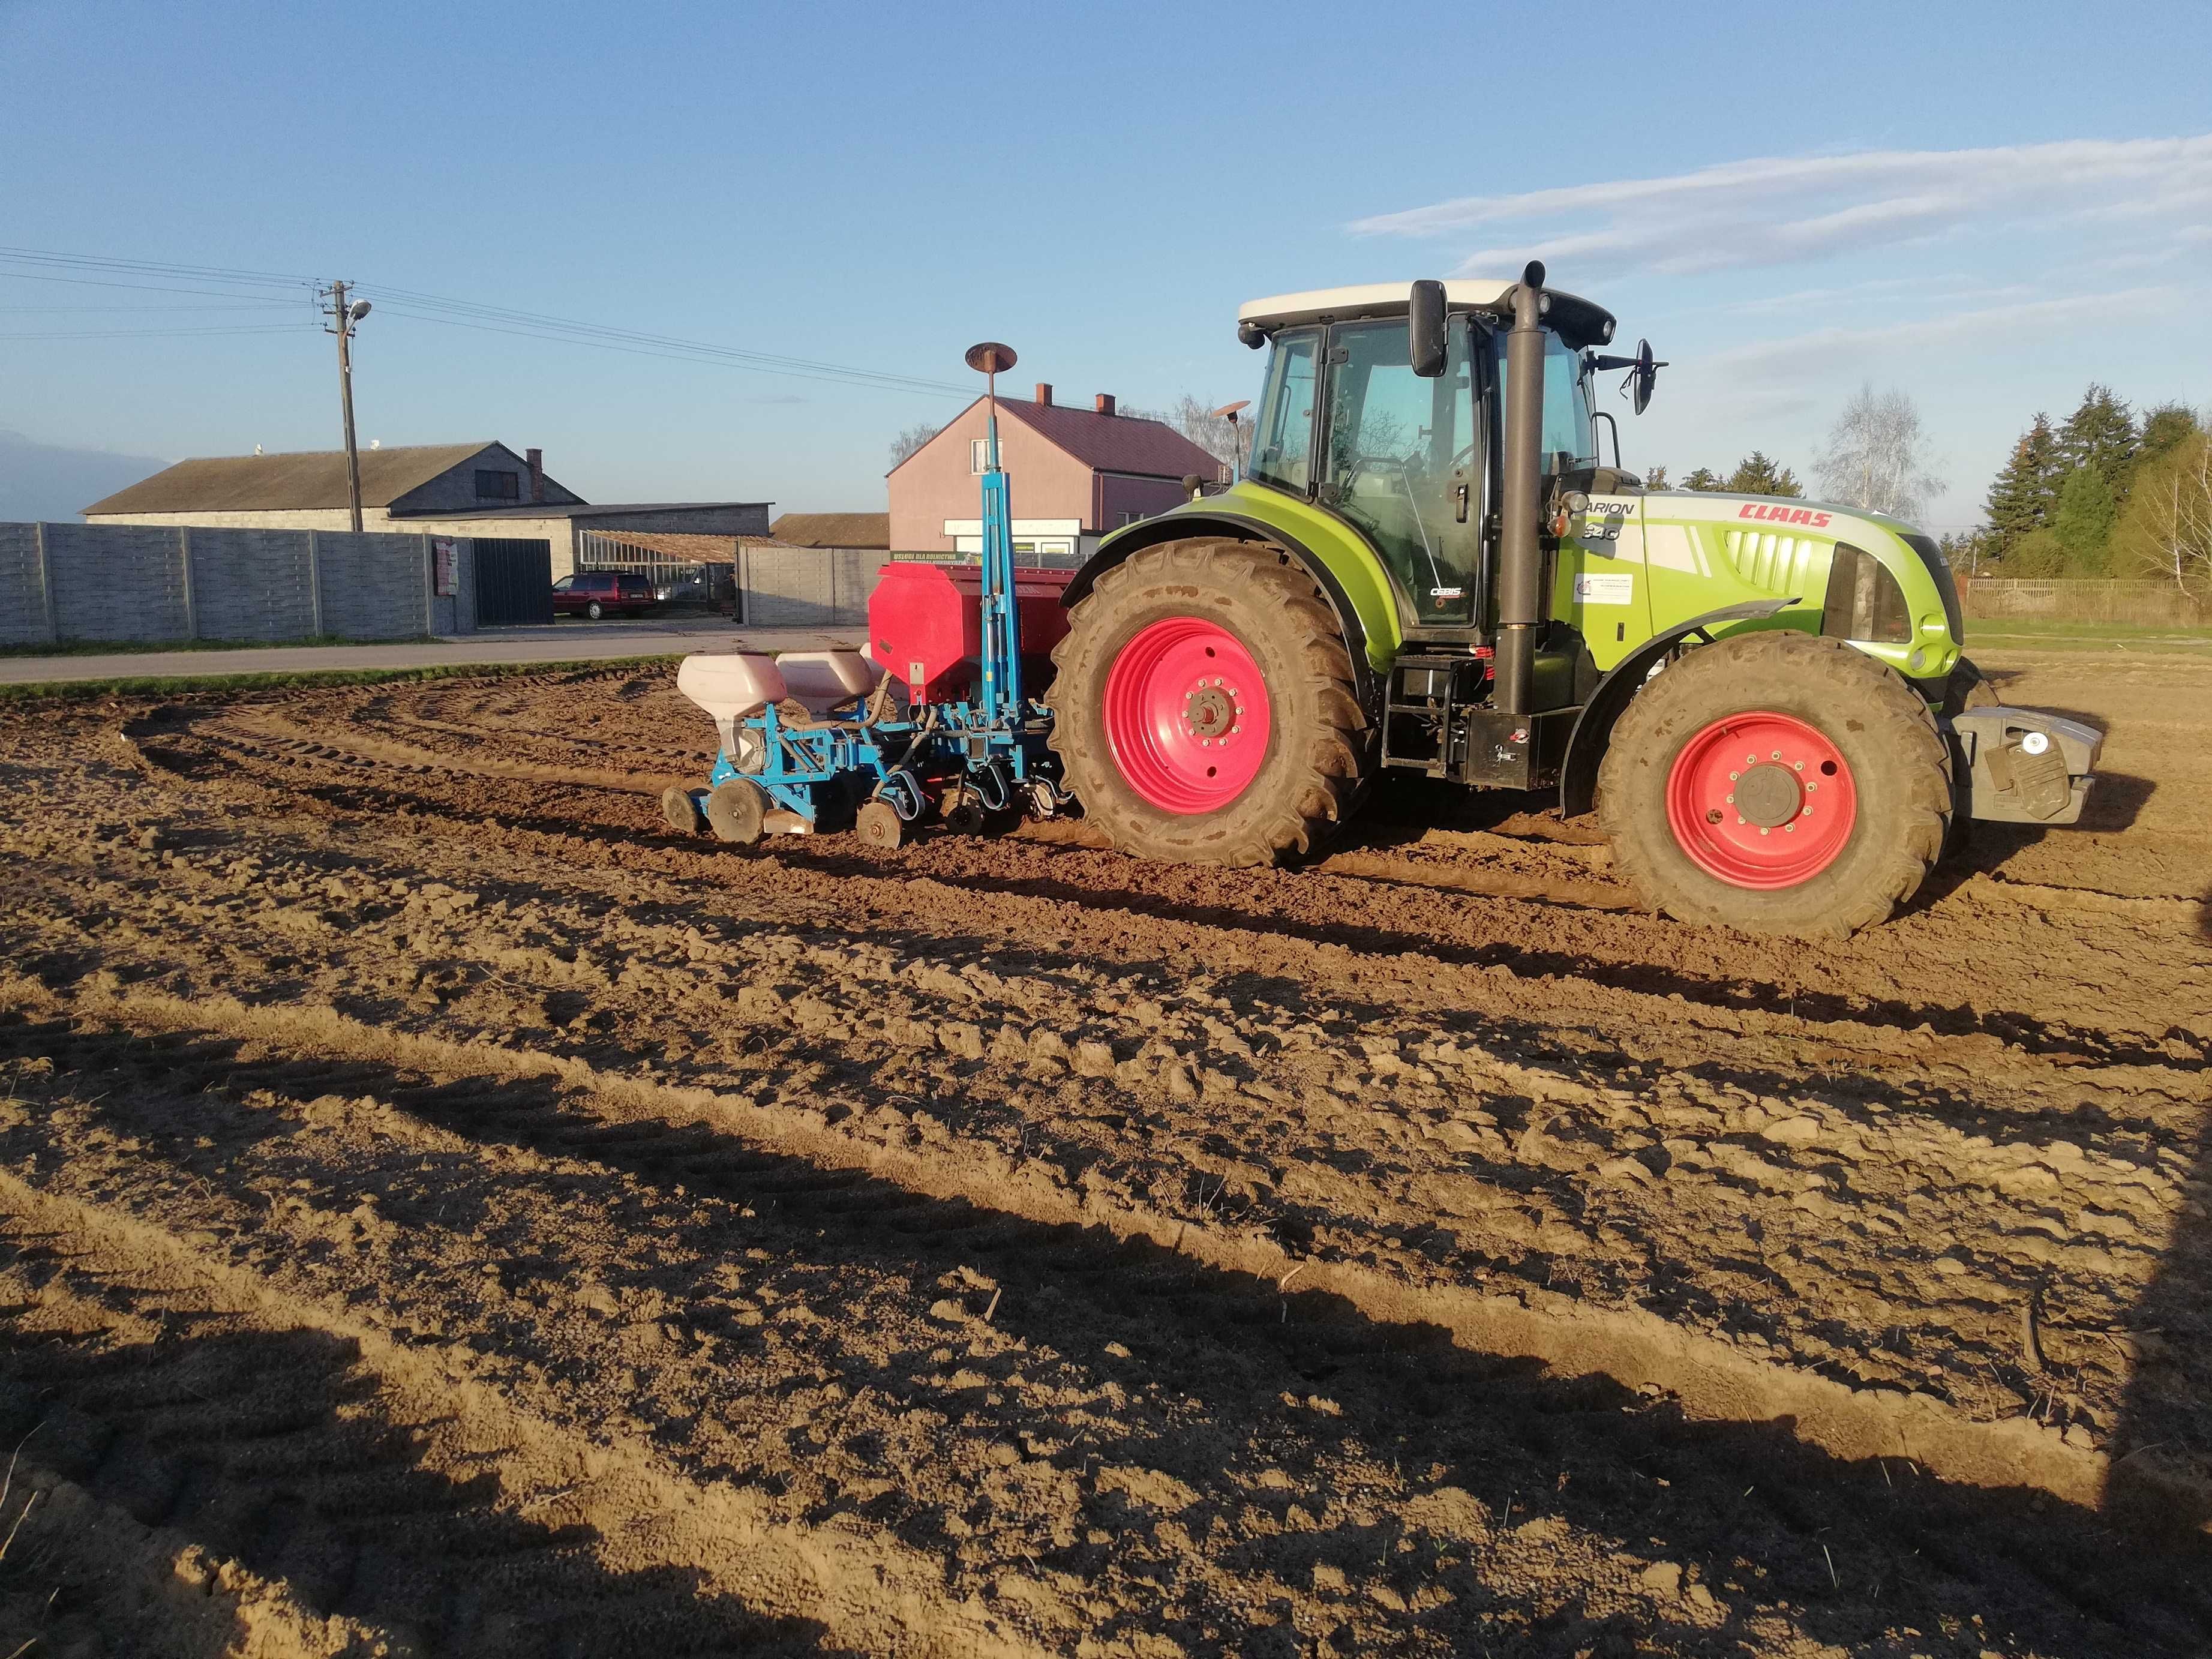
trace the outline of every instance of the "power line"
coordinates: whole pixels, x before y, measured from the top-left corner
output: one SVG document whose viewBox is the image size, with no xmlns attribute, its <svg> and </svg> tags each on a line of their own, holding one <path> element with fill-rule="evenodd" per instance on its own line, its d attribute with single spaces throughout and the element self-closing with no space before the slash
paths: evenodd
<svg viewBox="0 0 2212 1659">
<path fill-rule="evenodd" d="M 228 313 L 266 315 L 265 304 L 156 306 L 138 301 L 103 305 L 65 306 L 17 306 L 0 305 L 0 314 L 56 313 L 125 313 L 146 315 L 155 314 Z"/>
<path fill-rule="evenodd" d="M 967 396 L 970 388 L 960 384 L 884 370 L 775 354 L 528 312 L 398 288 L 364 284 L 354 288 L 390 313 L 443 325 L 730 368 L 782 377 L 936 396 Z M 252 293 L 252 289 L 272 286 L 315 290 L 313 279 L 287 274 L 0 246 L 0 277 L 217 298 L 261 305 L 295 304 L 289 295 Z M 201 283 L 234 284 L 228 288 L 195 287 Z M 18 334 L 1 337 L 66 337 Z"/>
<path fill-rule="evenodd" d="M 387 298 L 377 301 L 381 313 L 447 326 L 522 337 L 548 340 L 633 355 L 727 367 L 779 376 L 930 395 L 969 395 L 971 389 L 953 385 L 883 374 L 864 370 L 844 371 L 825 364 L 820 369 L 778 367 L 769 363 L 732 360 L 727 349 L 690 346 L 690 343 L 676 342 L 674 350 L 529 327 L 512 327 L 466 318 L 441 316 L 409 309 Z"/>
<path fill-rule="evenodd" d="M 307 324 L 243 325 L 175 329 L 168 328 L 80 331 L 16 331 L 0 332 L 0 339 L 85 339 L 231 336 L 256 334 L 300 333 L 307 331 Z"/>
<path fill-rule="evenodd" d="M 313 285 L 313 278 L 295 275 L 253 271 L 238 269 L 67 253 L 53 251 L 0 246 L 0 259 L 57 267 L 107 270 L 120 273 L 173 276 L 191 280 L 210 280 L 246 284 Z"/>
<path fill-rule="evenodd" d="M 1 278 L 173 294 L 181 294 L 239 301 L 254 301 L 265 305 L 284 305 L 296 302 L 274 295 L 257 296 L 219 289 L 184 288 L 167 285 L 108 281 L 0 270 Z"/>
</svg>

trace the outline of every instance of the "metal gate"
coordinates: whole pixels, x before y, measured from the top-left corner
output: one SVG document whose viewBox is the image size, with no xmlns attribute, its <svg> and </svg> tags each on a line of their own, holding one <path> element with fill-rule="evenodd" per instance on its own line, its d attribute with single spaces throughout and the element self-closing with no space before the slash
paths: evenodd
<svg viewBox="0 0 2212 1659">
<path fill-rule="evenodd" d="M 473 539 L 477 620 L 479 627 L 505 624 L 551 624 L 554 620 L 551 598 L 550 547 L 548 539 L 479 538 Z"/>
</svg>

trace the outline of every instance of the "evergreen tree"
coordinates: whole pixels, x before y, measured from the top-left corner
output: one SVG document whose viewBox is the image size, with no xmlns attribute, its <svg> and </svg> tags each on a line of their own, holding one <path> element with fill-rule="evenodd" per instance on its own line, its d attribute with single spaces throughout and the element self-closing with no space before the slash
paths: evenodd
<svg viewBox="0 0 2212 1659">
<path fill-rule="evenodd" d="M 1688 490 L 1710 493 L 1722 491 L 1729 487 L 1722 477 L 1709 468 L 1700 466 L 1685 477 L 1681 487 Z"/>
<path fill-rule="evenodd" d="M 2084 576 L 2100 575 L 2106 570 L 2107 551 L 2118 516 L 2118 505 L 2112 489 L 2100 467 L 2087 463 L 2068 474 L 2060 489 L 2051 526 L 2063 552 L 2069 574 Z"/>
<path fill-rule="evenodd" d="M 2117 501 L 2126 475 L 2141 440 L 2131 410 L 2104 385 L 2094 382 L 2086 391 L 2081 404 L 2058 430 L 2058 453 L 2062 466 L 2061 478 L 2078 468 L 2094 468 Z"/>
<path fill-rule="evenodd" d="M 1984 505 L 1990 537 L 1986 556 L 1999 561 L 2009 556 L 2019 539 L 2046 526 L 2054 506 L 2058 473 L 2057 440 L 2046 415 L 2038 412 L 2029 430 L 2018 441 L 2010 459 L 1992 483 Z"/>
<path fill-rule="evenodd" d="M 1802 497 L 1804 493 L 1793 471 L 1765 456 L 1763 452 L 1756 450 L 1742 460 L 1722 487 L 1729 492 L 1771 496 Z"/>
<path fill-rule="evenodd" d="M 2194 411 L 2187 404 L 2177 402 L 2162 404 L 2147 411 L 2141 424 L 2140 438 L 2128 479 L 2131 482 L 2136 472 L 2174 450 L 2204 429 Z"/>
</svg>

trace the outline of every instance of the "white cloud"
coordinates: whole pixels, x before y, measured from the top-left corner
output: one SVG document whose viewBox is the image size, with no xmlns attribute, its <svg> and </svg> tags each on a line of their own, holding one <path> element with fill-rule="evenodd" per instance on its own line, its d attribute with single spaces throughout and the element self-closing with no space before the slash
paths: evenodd
<svg viewBox="0 0 2212 1659">
<path fill-rule="evenodd" d="M 1459 270 L 1510 271 L 1532 256 L 1579 275 L 1633 268 L 1664 275 L 1794 263 L 1927 241 L 1971 227 L 2059 222 L 2137 222 L 2165 237 L 2194 234 L 2212 219 L 2212 135 L 2170 139 L 2081 140 L 1959 150 L 1871 151 L 1829 155 L 1751 158 L 1662 178 L 1606 181 L 1500 195 L 1473 196 L 1358 220 L 1349 228 L 1357 235 L 1429 238 L 1471 234 L 1486 240 L 1467 254 Z"/>
<path fill-rule="evenodd" d="M 1871 327 L 1827 326 L 1787 337 L 1762 340 L 1719 350 L 1704 358 L 1702 367 L 1723 377 L 1757 378 L 1803 375 L 1808 365 L 1822 368 L 1856 366 L 1874 354 L 1905 348 L 1923 349 L 1981 335 L 1999 334 L 2026 342 L 2033 340 L 2037 326 L 2081 322 L 2099 316 L 2123 320 L 2130 326 L 2170 313 L 2186 301 L 2187 291 L 2177 287 L 2160 286 L 2052 297 L 1911 318 Z"/>
</svg>

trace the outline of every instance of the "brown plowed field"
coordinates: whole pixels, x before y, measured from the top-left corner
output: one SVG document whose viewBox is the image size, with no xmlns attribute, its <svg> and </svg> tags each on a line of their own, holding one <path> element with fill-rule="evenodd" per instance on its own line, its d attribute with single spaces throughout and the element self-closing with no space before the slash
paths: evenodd
<svg viewBox="0 0 2212 1659">
<path fill-rule="evenodd" d="M 1642 915 L 1590 834 L 1507 801 L 1390 793 L 1348 848 L 1301 872 L 1146 866 L 1086 844 L 1079 827 L 872 853 L 836 836 L 738 851 L 667 833 L 657 793 L 704 769 L 713 733 L 665 677 L 617 671 L 0 713 L 0 1659 L 58 1654 L 1592 1654 L 2183 1655 L 2212 1651 L 2212 664 L 2119 653 L 1995 661 L 2009 699 L 2081 712 L 2112 730 L 2096 823 L 2067 833 L 1989 829 L 1894 925 L 1839 947 L 1752 941 Z"/>
</svg>

